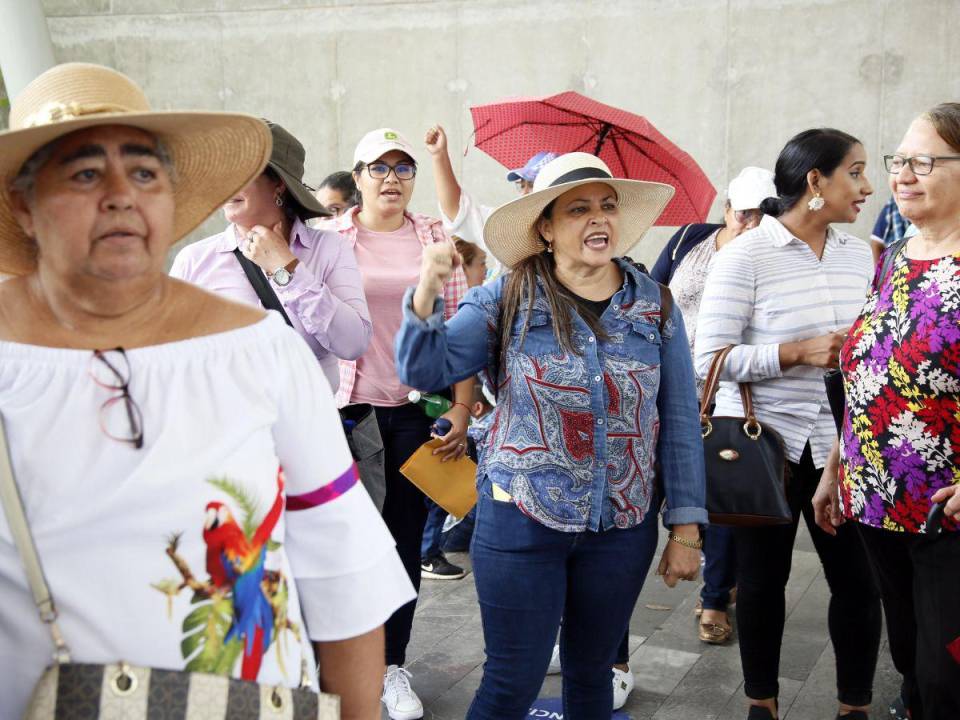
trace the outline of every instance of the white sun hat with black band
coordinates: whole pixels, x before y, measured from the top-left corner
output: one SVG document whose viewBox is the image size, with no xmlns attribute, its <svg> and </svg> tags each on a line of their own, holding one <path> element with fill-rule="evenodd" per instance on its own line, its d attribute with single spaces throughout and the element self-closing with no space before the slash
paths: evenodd
<svg viewBox="0 0 960 720">
<path fill-rule="evenodd" d="M 587 153 L 575 152 L 562 155 L 545 165 L 537 176 L 531 193 L 513 200 L 497 208 L 486 221 L 484 228 L 484 239 L 488 250 L 505 266 L 511 268 L 526 258 L 544 251 L 546 247 L 536 226 L 544 208 L 561 195 L 580 185 L 601 182 L 613 188 L 617 197 L 620 217 L 619 236 L 614 252 L 615 257 L 624 255 L 636 244 L 659 217 L 676 191 L 672 186 L 661 183 L 614 178 L 606 164 L 596 156 Z"/>
</svg>

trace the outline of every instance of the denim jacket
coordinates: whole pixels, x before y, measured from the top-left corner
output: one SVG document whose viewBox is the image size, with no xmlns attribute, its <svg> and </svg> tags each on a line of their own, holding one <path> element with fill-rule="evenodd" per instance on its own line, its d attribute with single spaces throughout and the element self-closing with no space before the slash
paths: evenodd
<svg viewBox="0 0 960 720">
<path fill-rule="evenodd" d="M 706 524 L 704 467 L 693 369 L 682 319 L 675 306 L 661 336 L 659 286 L 629 262 L 617 259 L 625 281 L 600 319 L 608 338 L 598 339 L 572 307 L 572 342 L 583 351 L 579 356 L 563 350 L 552 330 L 550 308 L 539 283 L 523 346 L 518 342 L 526 311 L 518 311 L 510 345 L 506 348 L 505 367 L 500 367 L 497 334 L 504 277 L 468 291 L 455 316 L 444 324 L 440 300 L 433 315 L 423 321 L 412 312 L 412 288 L 404 298 L 404 319 L 396 341 L 398 375 L 405 384 L 424 389 L 440 389 L 482 371 L 497 373 L 498 400 L 478 472 L 511 495 L 518 508 L 547 527 L 566 532 L 634 527 L 644 519 L 657 495 L 654 464 L 659 461 L 667 507 L 663 521 L 668 525 L 691 523 Z"/>
</svg>

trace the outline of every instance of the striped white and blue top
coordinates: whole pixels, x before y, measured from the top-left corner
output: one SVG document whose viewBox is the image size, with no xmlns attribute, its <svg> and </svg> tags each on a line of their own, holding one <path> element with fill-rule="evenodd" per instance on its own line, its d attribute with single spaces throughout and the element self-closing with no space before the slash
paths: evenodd
<svg viewBox="0 0 960 720">
<path fill-rule="evenodd" d="M 717 398 L 716 414 L 739 416 L 744 414 L 736 382 L 750 382 L 758 419 L 782 435 L 789 461 L 798 462 L 805 446 L 809 441 L 815 466 L 822 467 L 837 433 L 826 397 L 822 368 L 803 365 L 781 370 L 779 359 L 779 343 L 803 340 L 849 327 L 856 319 L 864 303 L 875 267 L 868 243 L 848 234 L 829 228 L 822 258 L 818 259 L 808 244 L 793 236 L 777 219 L 765 215 L 758 227 L 741 235 L 715 256 L 706 283 L 700 310 L 695 346 L 695 365 L 698 375 L 705 376 L 715 353 L 729 344 L 738 345 L 727 357 Z"/>
</svg>

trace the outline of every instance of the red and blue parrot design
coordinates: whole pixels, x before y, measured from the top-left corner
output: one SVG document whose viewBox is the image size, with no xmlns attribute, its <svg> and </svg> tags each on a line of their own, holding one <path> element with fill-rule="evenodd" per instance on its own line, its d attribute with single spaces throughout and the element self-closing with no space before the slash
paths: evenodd
<svg viewBox="0 0 960 720">
<path fill-rule="evenodd" d="M 250 539 L 243 531 L 228 506 L 221 502 L 209 502 L 206 508 L 203 536 L 206 547 L 206 568 L 211 584 L 221 592 L 231 592 L 234 612 L 233 622 L 224 640 L 225 644 L 236 638 L 244 643 L 240 676 L 245 680 L 256 680 L 264 654 L 271 644 L 275 621 L 274 609 L 264 591 L 264 565 L 268 542 L 283 510 L 283 477 L 281 472 L 277 478 L 278 486 L 277 495 L 271 508 Z"/>
</svg>

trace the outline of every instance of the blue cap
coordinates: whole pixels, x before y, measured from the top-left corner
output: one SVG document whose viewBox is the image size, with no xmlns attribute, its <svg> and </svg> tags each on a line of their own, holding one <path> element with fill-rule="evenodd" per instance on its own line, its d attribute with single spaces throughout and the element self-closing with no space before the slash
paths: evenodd
<svg viewBox="0 0 960 720">
<path fill-rule="evenodd" d="M 512 171 L 508 173 L 507 178 L 508 182 L 516 182 L 520 180 L 525 180 L 532 183 L 536 178 L 542 168 L 557 157 L 557 154 L 549 151 L 541 151 L 531 157 L 523 167 Z"/>
</svg>

